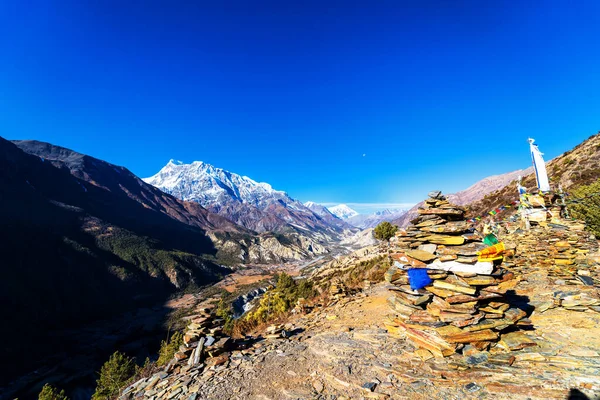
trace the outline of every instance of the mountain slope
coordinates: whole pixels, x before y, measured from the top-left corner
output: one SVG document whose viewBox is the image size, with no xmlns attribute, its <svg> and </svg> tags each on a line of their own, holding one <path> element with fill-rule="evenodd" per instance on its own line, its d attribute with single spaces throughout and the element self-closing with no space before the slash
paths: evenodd
<svg viewBox="0 0 600 400">
<path fill-rule="evenodd" d="M 121 185 L 110 180 L 111 174 L 129 176 L 126 169 L 108 171 L 99 161 L 72 153 L 73 173 L 65 164 L 25 153 L 14 144 L 0 138 L 0 218 L 3 228 L 0 232 L 0 300 L 3 325 L 9 327 L 0 333 L 4 342 L 17 338 L 2 350 L 3 365 L 10 369 L 0 375 L 3 380 L 36 362 L 28 358 L 34 350 L 37 358 L 53 350 L 50 346 L 34 349 L 30 346 L 31 341 L 45 339 L 45 334 L 56 327 L 76 327 L 86 322 L 110 316 L 146 303 L 153 303 L 186 286 L 201 285 L 216 281 L 229 271 L 212 262 L 216 249 L 201 227 L 214 226 L 208 213 L 199 213 L 195 221 L 198 226 L 192 226 L 146 207 L 154 203 L 167 202 L 162 193 L 140 187 Z M 145 204 L 132 200 L 128 194 L 145 198 Z M 33 142 L 19 142 L 23 147 L 45 145 Z M 88 180 L 76 177 L 76 173 L 88 176 Z"/>
<path fill-rule="evenodd" d="M 464 190 L 447 196 L 450 201 L 456 204 L 469 206 L 469 216 L 475 216 L 486 215 L 491 210 L 500 206 L 508 204 L 518 199 L 516 186 L 516 182 L 519 176 L 523 177 L 522 185 L 531 190 L 536 187 L 535 175 L 532 166 L 528 168 L 485 178 Z M 552 187 L 558 188 L 559 183 L 565 191 L 575 187 L 592 183 L 600 177 L 600 133 L 590 137 L 573 149 L 545 163 Z M 423 203 L 419 203 L 409 210 L 407 214 L 393 221 L 393 223 L 404 228 L 417 214 L 417 210 Z"/>
<path fill-rule="evenodd" d="M 466 205 L 484 198 L 484 197 L 515 180 L 520 176 L 524 176 L 532 172 L 532 167 L 526 169 L 518 170 L 504 174 L 487 177 L 477 182 L 466 189 L 455 193 L 447 195 L 448 200 L 453 203 L 459 205 Z M 416 218 L 418 208 L 422 206 L 424 202 L 420 202 L 411 208 L 408 212 L 391 222 L 401 227 L 406 227 L 412 219 Z"/>
<path fill-rule="evenodd" d="M 486 195 L 504 187 L 511 182 L 518 179 L 519 176 L 525 176 L 531 174 L 533 171 L 533 167 L 498 175 L 491 176 L 483 179 L 466 189 L 455 193 L 448 196 L 449 201 L 458 205 L 466 205 L 481 199 Z"/>
<path fill-rule="evenodd" d="M 343 232 L 343 228 L 332 225 L 298 201 L 291 198 L 285 192 L 274 190 L 268 183 L 259 183 L 251 179 L 199 161 L 188 164 L 171 161 L 152 177 L 145 178 L 144 181 L 182 200 L 197 202 L 212 212 L 219 214 L 242 226 L 257 232 L 273 232 L 283 234 L 295 233 L 323 241 L 338 239 Z"/>
<path fill-rule="evenodd" d="M 335 226 L 342 230 L 355 231 L 356 229 L 355 227 L 331 213 L 326 207 L 316 203 L 310 201 L 303 204 L 306 207 L 319 216 L 327 223 L 330 225 Z"/>
<path fill-rule="evenodd" d="M 221 216 L 213 214 L 196 203 L 181 201 L 145 183 L 126 169 L 64 148 L 36 141 L 16 141 L 12 143 L 0 137 L 0 218 L 3 228 L 0 232 L 0 309 L 4 325 L 12 328 L 0 331 L 0 340 L 15 345 L 3 346 L 1 356 L 8 371 L 0 372 L 0 388 L 4 380 L 35 363 L 29 356 L 42 357 L 53 350 L 53 346 L 31 347 L 30 342 L 49 339 L 44 336 L 54 328 L 77 328 L 88 322 L 111 317 L 144 304 L 154 304 L 181 290 L 215 282 L 231 271 L 216 263 L 226 258 L 234 262 L 276 262 L 301 259 L 328 251 L 320 245 L 292 235 L 282 238 L 272 234 L 257 235 Z M 60 347 L 65 343 L 52 343 Z"/>
<path fill-rule="evenodd" d="M 565 192 L 583 185 L 587 185 L 600 178 L 600 133 L 592 136 L 572 149 L 547 162 L 546 166 L 552 190 L 557 190 L 560 185 Z M 491 210 L 502 205 L 508 204 L 518 198 L 515 179 L 500 189 L 492 192 L 469 205 L 469 213 L 474 216 L 485 215 Z M 521 184 L 529 190 L 536 188 L 535 174 L 531 172 L 527 175 L 524 175 Z"/>
</svg>

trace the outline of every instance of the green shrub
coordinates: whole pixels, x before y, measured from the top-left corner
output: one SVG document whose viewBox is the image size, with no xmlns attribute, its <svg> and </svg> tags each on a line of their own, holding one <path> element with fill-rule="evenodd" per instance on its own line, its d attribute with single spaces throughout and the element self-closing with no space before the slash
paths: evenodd
<svg viewBox="0 0 600 400">
<path fill-rule="evenodd" d="M 113 353 L 107 362 L 102 366 L 99 379 L 97 381 L 97 387 L 95 392 L 92 397 L 93 400 L 108 400 L 117 396 L 122 388 L 124 388 L 135 374 L 137 369 L 134 359 L 129 357 L 118 351 Z"/>
<path fill-rule="evenodd" d="M 181 332 L 176 332 L 171 336 L 170 340 L 165 340 L 161 341 L 161 345 L 159 351 L 159 357 L 155 364 L 158 366 L 162 366 L 167 364 L 172 359 L 179 348 L 183 343 L 183 336 Z"/>
<path fill-rule="evenodd" d="M 298 285 L 297 292 L 297 297 L 300 298 L 309 299 L 316 296 L 317 294 L 316 290 L 314 288 L 313 283 L 305 279 L 300 281 Z"/>
<path fill-rule="evenodd" d="M 39 400 L 68 400 L 68 398 L 65 394 L 64 390 L 59 390 L 51 385 L 46 383 L 43 387 L 38 397 Z"/>
<path fill-rule="evenodd" d="M 596 237 L 600 237 L 600 179 L 596 179 L 596 181 L 589 185 L 581 186 L 571 191 L 571 202 L 569 202 L 568 207 L 572 217 L 585 221 L 589 229 Z"/>
<path fill-rule="evenodd" d="M 282 273 L 277 276 L 277 283 L 275 288 L 266 292 L 260 300 L 259 304 L 256 306 L 243 317 L 235 322 L 234 331 L 241 335 L 263 323 L 269 323 L 286 316 L 289 311 L 296 305 L 299 298 L 310 299 L 316 296 L 317 292 L 314 290 L 312 282 L 305 280 L 295 280 L 286 273 Z"/>
<path fill-rule="evenodd" d="M 222 298 L 218 304 L 217 310 L 216 311 L 216 315 L 224 320 L 223 331 L 228 334 L 232 334 L 231 333 L 233 329 L 235 320 L 233 318 L 233 313 L 231 309 L 231 305 L 228 305 Z"/>
<path fill-rule="evenodd" d="M 397 225 L 393 225 L 389 222 L 385 221 L 377 225 L 374 231 L 374 237 L 379 240 L 389 241 L 394 236 L 398 229 Z"/>
</svg>

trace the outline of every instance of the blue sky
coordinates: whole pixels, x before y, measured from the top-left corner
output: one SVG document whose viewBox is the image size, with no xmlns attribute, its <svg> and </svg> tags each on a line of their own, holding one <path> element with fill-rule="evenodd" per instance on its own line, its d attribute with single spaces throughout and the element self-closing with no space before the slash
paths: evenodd
<svg viewBox="0 0 600 400">
<path fill-rule="evenodd" d="M 568 150 L 600 129 L 600 36 L 600 1 L 533 1 L 521 2 L 441 1 L 300 1 L 296 2 L 228 1 L 64 1 L 0 2 L 0 135 L 10 139 L 36 139 L 60 145 L 124 166 L 143 178 L 155 173 L 172 158 L 188 162 L 198 159 L 270 184 L 303 201 L 361 204 L 370 209 L 384 205 L 418 202 L 431 190 L 458 191 L 484 177 L 530 166 L 527 137 L 534 137 L 548 159 Z"/>
</svg>

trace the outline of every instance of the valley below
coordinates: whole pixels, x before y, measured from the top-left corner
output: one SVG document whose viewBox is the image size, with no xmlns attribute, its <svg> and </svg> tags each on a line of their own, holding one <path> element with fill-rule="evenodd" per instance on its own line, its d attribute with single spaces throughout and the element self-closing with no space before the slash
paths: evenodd
<svg viewBox="0 0 600 400">
<path fill-rule="evenodd" d="M 50 383 L 65 389 L 73 400 L 89 400 L 94 392 L 99 369 L 112 353 L 118 350 L 136 358 L 137 364 L 143 364 L 146 357 L 155 362 L 160 343 L 176 330 L 182 329 L 185 325 L 184 317 L 199 304 L 215 294 L 223 291 L 236 294 L 242 297 L 257 288 L 263 288 L 271 284 L 275 275 L 283 272 L 297 277 L 307 268 L 313 269 L 318 268 L 340 255 L 350 252 L 351 248 L 335 245 L 329 254 L 306 260 L 274 264 L 250 264 L 234 269 L 220 281 L 194 292 L 174 294 L 168 301 L 158 303 L 153 306 L 144 306 L 109 319 L 103 319 L 74 329 L 56 329 L 43 334 L 44 341 L 38 345 L 52 350 L 50 356 L 35 358 L 35 354 L 26 362 L 34 368 L 16 376 L 10 369 L 5 372 L 0 390 L 0 399 L 36 399 L 44 383 Z"/>
<path fill-rule="evenodd" d="M 389 321 L 389 289 L 382 277 L 394 260 L 410 260 L 398 252 L 441 259 L 472 263 L 478 260 L 472 247 L 460 247 L 460 257 L 443 246 L 483 240 L 475 230 L 479 220 L 465 218 L 487 213 L 515 200 L 511 181 L 525 170 L 489 178 L 447 198 L 470 204 L 464 207 L 432 197 L 408 210 L 379 212 L 370 216 L 360 215 L 345 205 L 329 208 L 312 202 L 302 203 L 266 184 L 199 162 L 185 164 L 170 162 L 156 176 L 142 180 L 126 169 L 55 145 L 33 141 L 0 141 L 0 216 L 5 224 L 2 241 L 5 265 L 0 278 L 0 299 L 8 328 L 2 331 L 4 358 L 0 368 L 0 399 L 35 400 L 46 382 L 65 390 L 71 400 L 90 400 L 103 365 L 116 350 L 134 358 L 138 367 L 150 360 L 153 384 L 160 384 L 159 398 L 248 398 L 394 398 L 401 392 L 409 398 L 537 398 L 528 394 L 539 390 L 543 398 L 564 398 L 570 388 L 595 393 L 600 387 L 597 381 L 587 377 L 598 373 L 597 310 L 589 313 L 588 305 L 597 306 L 597 259 L 592 257 L 578 285 L 593 286 L 579 315 L 555 308 L 556 296 L 579 297 L 563 280 L 539 274 L 538 267 L 549 263 L 544 257 L 560 251 L 541 244 L 542 232 L 516 255 L 529 260 L 533 254 L 543 257 L 532 262 L 535 272 L 514 270 L 513 274 L 522 274 L 519 296 L 534 292 L 538 299 L 528 305 L 529 343 L 536 349 L 508 359 L 495 344 L 484 351 L 461 350 L 448 359 L 434 359 L 400 333 L 398 322 Z M 577 163 L 559 157 L 548 164 L 567 183 L 589 184 L 600 153 L 599 134 L 572 151 Z M 176 331 L 186 338 L 183 345 L 177 341 L 168 365 L 156 363 L 162 343 L 171 339 Z M 551 274 L 587 255 L 591 247 L 558 257 Z M 393 231 L 383 242 L 375 239 L 373 226 L 385 221 Z M 443 314 L 444 318 L 464 318 L 464 308 L 447 305 L 440 299 L 431 307 L 447 307 L 459 316 Z M 583 224 L 576 223 L 568 245 L 586 237 Z M 566 225 L 554 224 L 552 243 L 562 237 Z M 136 376 L 137 384 L 124 399 L 151 382 Z M 422 310 L 416 315 L 429 325 L 431 316 Z M 525 176 L 523 183 L 534 187 L 534 175 Z M 399 313 L 415 305 L 395 304 Z M 501 319 L 496 308 L 486 318 Z M 575 176 L 570 169 L 593 172 Z M 210 337 L 209 349 L 197 347 Z M 485 361 L 470 364 L 474 355 Z M 526 380 L 531 373 L 537 374 L 535 380 Z M 577 334 L 587 342 L 577 344 Z M 564 327 L 566 334 L 553 334 Z"/>
</svg>

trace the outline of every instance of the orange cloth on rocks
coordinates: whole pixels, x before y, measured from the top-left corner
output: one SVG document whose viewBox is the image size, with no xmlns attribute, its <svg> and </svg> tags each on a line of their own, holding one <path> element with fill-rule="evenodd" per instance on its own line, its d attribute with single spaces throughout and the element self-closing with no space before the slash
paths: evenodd
<svg viewBox="0 0 600 400">
<path fill-rule="evenodd" d="M 478 261 L 491 261 L 501 259 L 503 258 L 502 254 L 505 250 L 505 246 L 503 242 L 494 245 L 486 248 L 477 253 L 478 257 Z"/>
</svg>

